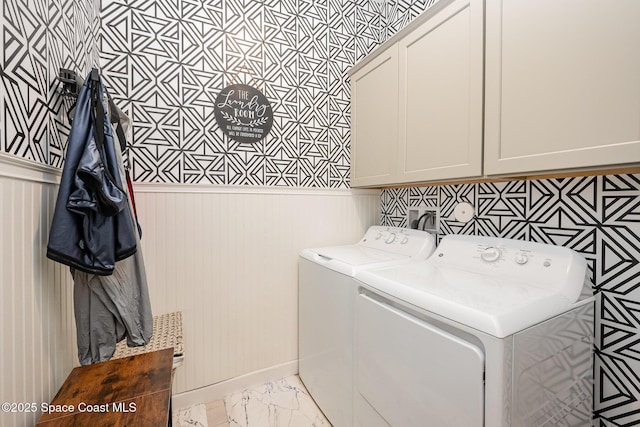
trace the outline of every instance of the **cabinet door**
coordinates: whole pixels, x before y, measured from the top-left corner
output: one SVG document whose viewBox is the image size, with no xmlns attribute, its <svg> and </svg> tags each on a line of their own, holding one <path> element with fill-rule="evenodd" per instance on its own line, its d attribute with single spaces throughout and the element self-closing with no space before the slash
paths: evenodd
<svg viewBox="0 0 640 427">
<path fill-rule="evenodd" d="M 398 82 L 397 45 L 393 46 L 381 53 L 371 62 L 354 74 L 351 78 L 352 97 L 351 120 L 351 135 L 352 147 L 351 156 L 351 186 L 372 186 L 393 183 L 395 176 L 396 158 L 398 131 Z"/>
<path fill-rule="evenodd" d="M 518 1 L 490 0 L 486 7 L 486 71 L 485 174 L 499 174 L 533 172 L 618 165 L 640 162 L 640 0 L 619 0 L 612 2 L 597 0 L 552 0 Z"/>
<path fill-rule="evenodd" d="M 483 47 L 483 2 L 479 0 L 456 0 L 441 9 L 399 42 L 400 121 L 399 126 L 399 166 L 401 181 L 408 182 L 465 178 L 481 176 L 482 168 Z"/>
</svg>

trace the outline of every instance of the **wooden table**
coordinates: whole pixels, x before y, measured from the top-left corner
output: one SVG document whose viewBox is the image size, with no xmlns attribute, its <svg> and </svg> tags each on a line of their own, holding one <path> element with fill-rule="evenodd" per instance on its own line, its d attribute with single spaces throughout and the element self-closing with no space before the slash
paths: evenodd
<svg viewBox="0 0 640 427">
<path fill-rule="evenodd" d="M 107 426 L 168 426 L 171 392 L 171 377 L 174 352 L 172 348 L 74 368 L 48 407 L 52 411 L 44 412 L 36 427 Z"/>
</svg>

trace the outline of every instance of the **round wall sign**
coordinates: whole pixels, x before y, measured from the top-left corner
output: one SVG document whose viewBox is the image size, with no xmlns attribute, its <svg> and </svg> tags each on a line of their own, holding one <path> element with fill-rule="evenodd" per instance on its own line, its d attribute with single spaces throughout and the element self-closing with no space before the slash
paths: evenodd
<svg viewBox="0 0 640 427">
<path fill-rule="evenodd" d="M 218 95 L 215 102 L 214 113 L 218 125 L 227 136 L 239 142 L 250 143 L 259 141 L 268 135 L 273 123 L 273 114 L 271 106 L 266 97 L 257 89 L 251 86 L 242 84 L 234 84 L 223 89 Z"/>
</svg>

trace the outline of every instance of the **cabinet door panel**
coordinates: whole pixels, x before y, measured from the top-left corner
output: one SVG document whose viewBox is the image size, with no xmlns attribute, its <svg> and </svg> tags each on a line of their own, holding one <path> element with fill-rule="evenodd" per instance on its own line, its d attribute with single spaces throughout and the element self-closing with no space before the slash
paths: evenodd
<svg viewBox="0 0 640 427">
<path fill-rule="evenodd" d="M 379 55 L 375 60 L 368 64 L 352 76 L 352 104 L 351 115 L 352 143 L 351 182 L 352 186 L 368 186 L 386 184 L 393 182 L 395 175 L 397 143 L 398 135 L 398 79 L 397 46 L 394 45 Z"/>
<path fill-rule="evenodd" d="M 482 134 L 482 76 L 483 72 L 482 51 L 483 18 L 481 1 L 454 1 L 399 42 L 400 80 L 400 141 L 399 168 L 404 182 L 452 179 L 479 176 L 481 172 Z"/>
<path fill-rule="evenodd" d="M 519 173 L 617 165 L 640 161 L 640 24 L 640 2 L 636 0 L 622 0 L 611 3 L 597 0 L 571 0 L 487 1 L 485 174 Z"/>
</svg>

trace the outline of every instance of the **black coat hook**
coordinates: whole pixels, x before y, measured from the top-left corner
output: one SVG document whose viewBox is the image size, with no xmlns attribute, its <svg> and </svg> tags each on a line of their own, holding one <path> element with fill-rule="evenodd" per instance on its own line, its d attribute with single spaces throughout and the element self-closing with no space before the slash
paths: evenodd
<svg viewBox="0 0 640 427">
<path fill-rule="evenodd" d="M 77 97 L 80 87 L 77 76 L 76 72 L 68 69 L 60 68 L 58 79 L 62 82 L 63 86 L 62 89 L 62 93 L 64 96 Z"/>
</svg>

